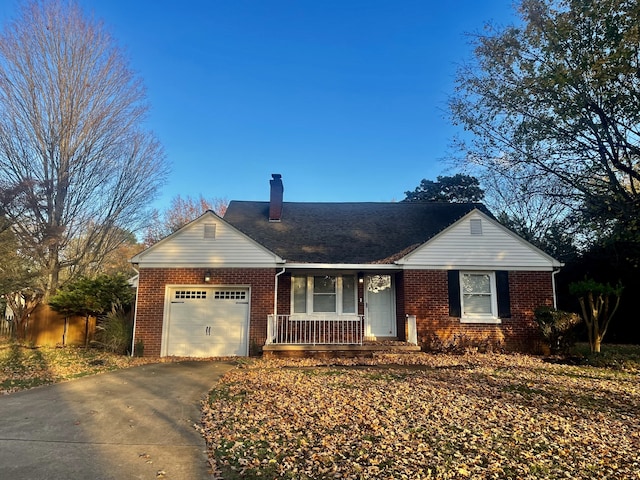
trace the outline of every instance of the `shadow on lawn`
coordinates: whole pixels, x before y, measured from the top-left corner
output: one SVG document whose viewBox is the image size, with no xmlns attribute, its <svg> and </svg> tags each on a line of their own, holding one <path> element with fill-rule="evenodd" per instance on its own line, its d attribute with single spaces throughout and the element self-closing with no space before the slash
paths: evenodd
<svg viewBox="0 0 640 480">
<path fill-rule="evenodd" d="M 4 345 L 0 346 L 0 352 L 2 352 L 0 364 L 2 375 L 0 382 L 0 390 L 20 390 L 32 388 L 41 385 L 52 383 L 52 374 L 46 358 L 38 348 L 26 346 L 16 342 L 12 342 Z"/>
<path fill-rule="evenodd" d="M 544 413 L 557 413 L 559 408 L 568 407 L 583 411 L 586 419 L 595 410 L 625 417 L 631 415 L 636 416 L 640 409 L 640 397 L 633 390 L 621 391 L 615 384 L 637 383 L 637 378 L 633 375 L 622 372 L 610 372 L 615 379 L 612 386 L 603 368 L 600 375 L 591 372 L 589 367 L 575 367 L 567 366 L 566 370 L 533 369 L 534 375 L 521 375 L 530 368 L 511 366 L 501 366 L 488 370 L 480 364 L 426 366 L 421 365 L 378 364 L 380 365 L 365 365 L 313 367 L 297 368 L 309 374 L 321 374 L 328 375 L 332 371 L 355 371 L 368 372 L 372 380 L 410 381 L 413 375 L 429 375 L 432 382 L 449 391 L 459 390 L 461 394 L 476 399 L 479 404 L 493 404 L 497 399 Z M 582 379 L 580 387 L 575 389 L 567 388 L 566 384 L 572 379 Z M 479 389 L 467 388 L 474 383 L 488 387 Z"/>
</svg>

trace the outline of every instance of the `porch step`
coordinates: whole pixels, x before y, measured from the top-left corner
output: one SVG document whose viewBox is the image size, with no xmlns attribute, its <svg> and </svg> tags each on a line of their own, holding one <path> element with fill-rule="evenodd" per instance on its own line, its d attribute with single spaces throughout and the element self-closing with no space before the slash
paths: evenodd
<svg viewBox="0 0 640 480">
<path fill-rule="evenodd" d="M 407 344 L 402 342 L 398 342 L 386 344 L 367 343 L 360 345 L 289 345 L 277 344 L 265 345 L 263 348 L 263 357 L 268 358 L 280 357 L 289 358 L 323 358 L 346 357 L 370 357 L 377 353 L 414 353 L 422 351 L 420 346 Z"/>
</svg>

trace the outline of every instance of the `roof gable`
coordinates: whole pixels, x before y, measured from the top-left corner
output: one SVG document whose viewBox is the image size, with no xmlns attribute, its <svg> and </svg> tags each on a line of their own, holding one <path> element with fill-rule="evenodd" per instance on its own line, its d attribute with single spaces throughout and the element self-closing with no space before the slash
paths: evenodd
<svg viewBox="0 0 640 480">
<path fill-rule="evenodd" d="M 150 266 L 272 266 L 283 261 L 277 255 L 236 229 L 212 211 L 208 211 L 180 229 L 132 258 L 130 262 L 138 264 L 142 267 Z"/>
<path fill-rule="evenodd" d="M 562 264 L 502 225 L 494 219 L 479 210 L 473 210 L 418 248 L 404 256 L 397 263 L 415 268 L 435 268 L 454 269 L 465 268 L 472 269 L 476 268 L 481 269 L 487 268 L 511 270 L 525 269 L 530 270 L 549 270 Z"/>
<path fill-rule="evenodd" d="M 281 221 L 273 222 L 268 221 L 269 202 L 231 201 L 224 217 L 226 221 L 248 236 L 289 262 L 335 264 L 361 264 L 390 263 L 423 244 L 438 233 L 474 209 L 485 209 L 481 204 L 416 203 L 306 203 L 284 202 Z"/>
</svg>

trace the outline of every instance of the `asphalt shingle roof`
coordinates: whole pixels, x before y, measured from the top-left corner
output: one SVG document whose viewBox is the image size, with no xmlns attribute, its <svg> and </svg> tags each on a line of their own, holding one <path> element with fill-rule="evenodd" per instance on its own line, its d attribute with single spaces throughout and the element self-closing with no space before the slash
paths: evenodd
<svg viewBox="0 0 640 480">
<path fill-rule="evenodd" d="M 489 213 L 482 204 L 430 203 L 309 203 L 284 202 L 281 222 L 268 222 L 269 202 L 231 201 L 223 219 L 248 236 L 289 262 L 340 264 L 391 263 L 419 246 L 475 208 Z"/>
</svg>

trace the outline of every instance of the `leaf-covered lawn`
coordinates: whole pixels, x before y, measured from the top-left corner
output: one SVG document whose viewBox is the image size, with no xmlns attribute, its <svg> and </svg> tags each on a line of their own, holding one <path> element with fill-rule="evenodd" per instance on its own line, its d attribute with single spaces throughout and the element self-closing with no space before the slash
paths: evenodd
<svg viewBox="0 0 640 480">
<path fill-rule="evenodd" d="M 62 348 L 46 347 L 31 348 L 17 343 L 2 341 L 0 345 L 0 394 L 5 394 L 42 385 L 49 384 L 98 373 L 158 361 L 152 358 L 133 358 L 121 355 L 111 354 L 98 349 L 69 347 Z"/>
<path fill-rule="evenodd" d="M 208 443 L 210 460 L 218 478 L 350 479 L 545 479 L 577 478 L 584 479 L 640 479 L 640 378 L 637 372 L 623 372 L 600 368 L 551 364 L 540 358 L 518 355 L 386 355 L 370 360 L 343 360 L 341 365 L 314 365 L 314 361 L 261 360 L 228 373 L 211 393 L 203 411 L 203 433 Z"/>
</svg>

